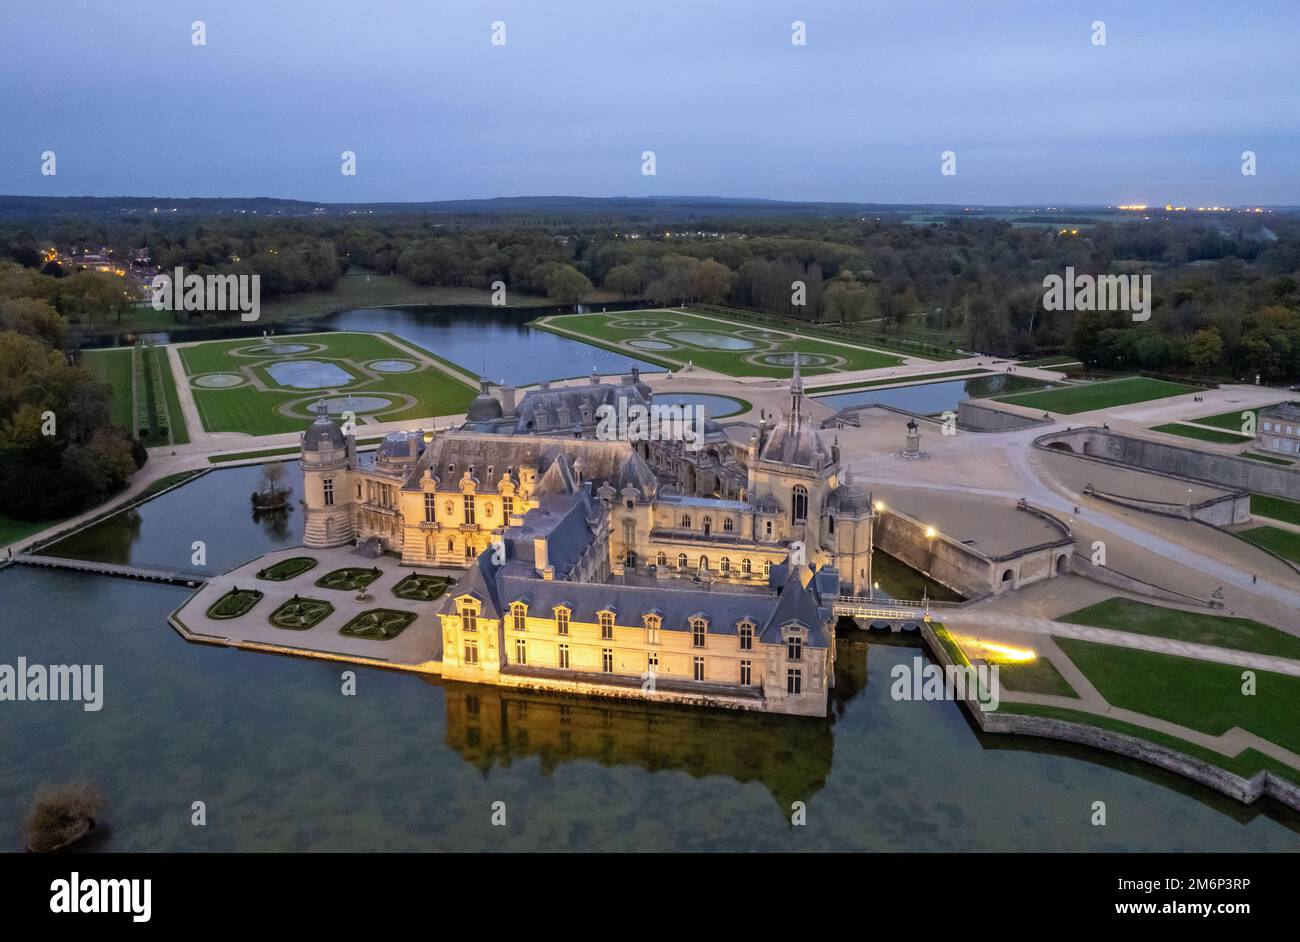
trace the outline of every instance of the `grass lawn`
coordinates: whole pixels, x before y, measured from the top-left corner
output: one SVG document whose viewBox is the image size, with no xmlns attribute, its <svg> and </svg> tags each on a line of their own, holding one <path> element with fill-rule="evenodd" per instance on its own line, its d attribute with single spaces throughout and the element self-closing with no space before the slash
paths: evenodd
<svg viewBox="0 0 1300 942">
<path fill-rule="evenodd" d="M 1289 523 L 1300 525 L 1300 503 L 1266 495 L 1252 494 L 1250 508 L 1252 513 Z"/>
<path fill-rule="evenodd" d="M 190 441 L 169 358 L 165 348 L 154 348 L 154 354 L 158 368 L 158 374 L 161 380 L 161 392 L 173 444 L 179 445 L 186 444 Z"/>
<path fill-rule="evenodd" d="M 1196 426 L 1177 423 L 1167 423 L 1152 428 L 1151 430 L 1212 443 L 1233 444 L 1240 444 L 1254 440 L 1253 438 L 1232 433 L 1203 428 Z"/>
<path fill-rule="evenodd" d="M 112 423 L 134 434 L 134 409 L 132 385 L 132 349 L 127 347 L 108 349 L 83 351 L 81 365 L 91 371 L 98 380 L 109 385 L 112 391 L 111 412 Z"/>
<path fill-rule="evenodd" d="M 673 345 L 670 349 L 615 348 L 624 353 L 681 366 L 689 362 L 703 368 L 734 376 L 789 377 L 792 373 L 792 367 L 744 361 L 752 355 L 801 353 L 814 357 L 842 358 L 818 365 L 811 363 L 801 367 L 801 372 L 808 376 L 833 372 L 876 368 L 901 364 L 902 356 L 857 346 L 847 346 L 778 329 L 718 320 L 674 309 L 659 309 L 605 314 L 564 315 L 552 318 L 548 324 L 533 324 L 544 328 L 548 326 L 608 345 L 637 340 L 653 340 Z M 619 326 L 620 321 L 646 321 L 648 326 Z M 742 349 L 729 349 L 711 344 L 733 344 L 745 343 Z M 670 335 L 689 331 L 699 336 L 685 338 Z"/>
<path fill-rule="evenodd" d="M 1078 695 L 1049 659 L 1044 657 L 1038 657 L 1033 660 L 1025 662 L 999 661 L 997 665 L 999 669 L 999 681 L 1002 687 L 1017 692 L 1054 695 L 1077 698 Z"/>
<path fill-rule="evenodd" d="M 1242 667 L 1058 637 L 1057 643 L 1111 705 L 1171 722 L 1212 735 L 1220 735 L 1237 726 L 1294 752 L 1300 752 L 1300 678 L 1264 671 L 1255 671 L 1258 686 L 1255 695 L 1243 695 Z"/>
<path fill-rule="evenodd" d="M 1115 597 L 1059 617 L 1060 622 L 1106 628 L 1269 655 L 1300 659 L 1300 638 L 1252 620 L 1217 614 L 1184 611 L 1123 598 Z"/>
<path fill-rule="evenodd" d="M 44 529 L 60 522 L 60 520 L 28 521 L 15 519 L 0 515 L 0 546 L 16 542 Z"/>
<path fill-rule="evenodd" d="M 1241 409 L 1204 417 L 1197 418 L 1193 420 L 1199 424 L 1208 425 L 1241 433 L 1244 426 L 1245 421 L 1242 417 L 1244 412 L 1252 414 L 1258 428 L 1258 408 L 1253 409 Z"/>
<path fill-rule="evenodd" d="M 1142 377 L 1126 377 L 1120 379 L 1094 382 L 1070 387 L 1015 394 L 999 397 L 999 401 L 1034 409 L 1063 414 L 1073 414 L 1105 408 L 1120 406 L 1201 391 L 1197 387 Z"/>
<path fill-rule="evenodd" d="M 1104 716 L 1083 711 L 1044 705 L 1003 701 L 998 712 L 1054 718 L 1117 732 L 1169 748 L 1201 760 L 1244 778 L 1250 778 L 1263 769 L 1292 782 L 1300 783 L 1300 772 L 1254 749 L 1245 749 L 1234 758 L 1160 732 Z"/>
<path fill-rule="evenodd" d="M 1294 465 L 1293 461 L 1273 456 L 1261 454 L 1249 451 L 1243 451 L 1236 456 L 1264 463 L 1286 466 Z"/>
<path fill-rule="evenodd" d="M 1260 526 L 1237 532 L 1236 535 L 1256 545 L 1266 548 L 1283 557 L 1294 562 L 1300 563 L 1300 533 L 1271 526 Z"/>
<path fill-rule="evenodd" d="M 372 417 L 380 421 L 396 421 L 464 412 L 477 389 L 431 365 L 410 372 L 380 374 L 372 378 L 361 367 L 371 360 L 390 359 L 412 360 L 412 355 L 374 334 L 341 332 L 277 337 L 275 342 L 310 345 L 308 350 L 295 354 L 268 354 L 242 355 L 234 351 L 258 347 L 258 338 L 205 342 L 179 350 L 188 377 L 211 373 L 236 374 L 246 377 L 243 385 L 225 388 L 192 389 L 205 428 L 211 431 L 237 431 L 255 435 L 272 434 L 302 430 L 310 419 L 280 414 L 276 409 L 285 403 L 297 402 L 296 412 L 307 414 L 304 400 L 345 394 L 382 396 L 386 393 L 404 394 L 413 398 L 410 407 L 398 399 L 387 408 L 358 417 L 360 422 Z M 278 385 L 266 370 L 267 365 L 296 360 L 328 362 L 350 375 L 336 386 L 312 390 Z M 260 389 L 247 379 L 250 371 L 268 388 Z"/>
</svg>

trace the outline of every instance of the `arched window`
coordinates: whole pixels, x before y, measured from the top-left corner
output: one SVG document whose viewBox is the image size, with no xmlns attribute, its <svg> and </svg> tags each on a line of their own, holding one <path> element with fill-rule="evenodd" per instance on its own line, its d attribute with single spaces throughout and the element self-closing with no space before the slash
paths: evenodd
<svg viewBox="0 0 1300 942">
<path fill-rule="evenodd" d="M 448 538 L 447 543 L 447 552 L 454 552 L 454 538 Z"/>
<path fill-rule="evenodd" d="M 522 603 L 514 603 L 511 607 L 513 622 L 513 629 L 518 632 L 524 632 L 526 628 L 527 607 Z"/>
<path fill-rule="evenodd" d="M 744 558 L 741 565 L 742 573 L 748 575 L 752 573 L 752 561 L 748 558 Z"/>
<path fill-rule="evenodd" d="M 734 522 L 732 518 L 724 518 L 723 523 L 723 531 L 729 533 L 734 531 Z"/>
<path fill-rule="evenodd" d="M 677 556 L 677 566 L 678 570 L 686 570 L 688 563 L 688 558 L 686 554 L 682 553 Z"/>
<path fill-rule="evenodd" d="M 570 611 L 566 608 L 562 607 L 558 607 L 554 609 L 557 633 L 561 635 L 565 635 L 569 634 L 569 627 Z"/>
<path fill-rule="evenodd" d="M 661 625 L 661 620 L 659 616 L 651 614 L 647 614 L 643 616 L 643 622 L 647 635 L 646 639 L 647 643 L 656 644 L 659 642 L 659 633 Z"/>
<path fill-rule="evenodd" d="M 765 525 L 765 532 L 766 538 L 770 540 L 773 535 L 773 525 L 772 521 L 768 520 Z"/>
<path fill-rule="evenodd" d="M 801 485 L 796 485 L 792 491 L 792 503 L 791 507 L 792 519 L 795 522 L 802 522 L 807 519 L 808 501 L 808 493 L 806 488 Z"/>
<path fill-rule="evenodd" d="M 704 647 L 707 630 L 707 622 L 702 618 L 691 618 L 690 623 L 692 638 L 692 646 L 699 648 Z"/>
<path fill-rule="evenodd" d="M 835 531 L 835 518 L 832 516 L 828 516 L 828 529 L 829 533 L 833 535 Z"/>
<path fill-rule="evenodd" d="M 763 567 L 763 576 L 766 578 L 770 576 L 771 566 L 772 564 L 770 560 L 765 560 Z"/>
<path fill-rule="evenodd" d="M 662 568 L 667 568 L 668 563 L 666 553 L 660 552 L 657 556 L 657 565 Z"/>
<path fill-rule="evenodd" d="M 706 515 L 703 519 L 702 524 L 704 534 L 707 536 L 711 534 L 712 520 L 710 516 Z"/>
<path fill-rule="evenodd" d="M 720 560 L 719 571 L 724 574 L 730 572 L 730 566 L 731 566 L 729 557 L 724 556 Z"/>
</svg>

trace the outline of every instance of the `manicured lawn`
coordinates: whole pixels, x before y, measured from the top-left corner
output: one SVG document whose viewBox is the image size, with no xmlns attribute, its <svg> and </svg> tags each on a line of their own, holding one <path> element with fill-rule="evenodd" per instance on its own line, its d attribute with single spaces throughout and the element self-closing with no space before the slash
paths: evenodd
<svg viewBox="0 0 1300 942">
<path fill-rule="evenodd" d="M 0 516 L 0 547 L 23 539 L 39 531 L 56 524 L 60 520 L 26 521 Z"/>
<path fill-rule="evenodd" d="M 1101 715 L 1066 708 L 1028 703 L 1002 701 L 998 712 L 1054 718 L 1125 734 L 1141 740 L 1161 745 L 1201 760 L 1244 778 L 1251 778 L 1259 771 L 1266 770 L 1292 782 L 1300 783 L 1300 772 L 1254 749 L 1245 749 L 1234 758 L 1166 734 Z"/>
<path fill-rule="evenodd" d="M 307 630 L 313 627 L 334 611 L 333 605 L 327 601 L 296 597 L 281 604 L 270 617 L 271 625 L 288 630 Z"/>
<path fill-rule="evenodd" d="M 1273 456 L 1261 454 L 1249 451 L 1244 451 L 1239 453 L 1238 457 L 1244 458 L 1264 463 L 1286 466 L 1293 465 L 1293 461 Z"/>
<path fill-rule="evenodd" d="M 82 352 L 81 364 L 112 388 L 111 420 L 114 425 L 125 429 L 134 434 L 134 409 L 132 387 L 132 348 L 120 348 L 97 350 L 86 350 Z"/>
<path fill-rule="evenodd" d="M 404 578 L 392 588 L 394 595 L 407 600 L 418 601 L 432 601 L 440 597 L 453 581 L 445 577 L 413 573 Z"/>
<path fill-rule="evenodd" d="M 1111 407 L 1115 407 L 1201 391 L 1197 387 L 1142 377 L 1127 377 L 1119 379 L 1082 384 L 1076 386 L 1002 396 L 996 400 L 1032 409 L 1063 414 L 1073 414 Z"/>
<path fill-rule="evenodd" d="M 1291 561 L 1300 563 L 1300 533 L 1271 526 L 1259 526 L 1238 532 L 1237 535 L 1251 543 L 1266 548 Z"/>
<path fill-rule="evenodd" d="M 1290 523 L 1300 525 L 1300 503 L 1266 495 L 1251 494 L 1251 513 Z"/>
<path fill-rule="evenodd" d="M 169 358 L 165 348 L 155 348 L 154 353 L 161 382 L 161 393 L 171 434 L 172 444 L 179 445 L 186 444 L 190 441 Z"/>
<path fill-rule="evenodd" d="M 403 394 L 412 398 L 411 406 L 395 397 L 387 408 L 358 417 L 390 422 L 464 412 L 477 389 L 429 364 L 412 372 L 381 374 L 373 378 L 364 372 L 361 365 L 377 359 L 412 360 L 412 355 L 374 334 L 343 332 L 273 337 L 273 343 L 310 345 L 308 349 L 297 354 L 246 353 L 262 344 L 261 338 L 208 342 L 180 349 L 187 376 L 218 373 L 244 376 L 245 384 L 226 388 L 192 388 L 204 427 L 210 431 L 239 431 L 257 436 L 302 430 L 308 423 L 308 401 L 318 396 Z M 350 376 L 335 386 L 316 390 L 279 386 L 266 370 L 270 364 L 306 359 L 333 364 Z M 276 409 L 287 403 L 297 403 L 294 410 L 303 417 L 282 414 Z M 267 388 L 259 389 L 246 378 L 251 370 Z"/>
<path fill-rule="evenodd" d="M 1300 659 L 1300 638 L 1252 620 L 1213 613 L 1190 612 L 1123 598 L 1115 597 L 1059 617 L 1060 622 L 1105 628 L 1269 655 Z"/>
<path fill-rule="evenodd" d="M 1052 695 L 1077 698 L 1077 694 L 1049 659 L 1041 656 L 1031 661 L 1024 662 L 1006 661 L 998 662 L 1000 684 L 1008 690 L 1019 692 Z"/>
<path fill-rule="evenodd" d="M 603 314 L 564 315 L 551 318 L 549 325 L 535 324 L 540 327 L 550 326 L 607 345 L 639 340 L 651 340 L 672 344 L 671 349 L 616 348 L 622 352 L 680 366 L 687 363 L 733 376 L 789 377 L 793 367 L 746 361 L 748 357 L 798 352 L 812 357 L 835 358 L 819 364 L 815 360 L 800 367 L 804 375 L 892 366 L 902 362 L 902 358 L 894 354 L 857 346 L 847 346 L 778 329 L 717 320 L 675 309 L 657 309 Z M 741 349 L 729 349 L 713 345 L 732 343 L 742 340 L 747 345 Z M 670 335 L 688 331 L 699 336 L 685 338 Z M 628 326 L 629 320 L 643 324 Z"/>
<path fill-rule="evenodd" d="M 1239 444 L 1252 441 L 1253 438 L 1216 430 L 1201 428 L 1196 426 L 1177 423 L 1167 423 L 1152 428 L 1153 431 L 1176 435 L 1212 443 L 1231 444 Z"/>
<path fill-rule="evenodd" d="M 283 581 L 293 578 L 314 568 L 318 563 L 315 558 L 302 556 L 304 557 L 293 557 L 282 560 L 269 567 L 260 570 L 257 574 L 257 578 L 273 581 Z"/>
<path fill-rule="evenodd" d="M 1300 753 L 1300 678 L 1264 671 L 1255 671 L 1257 686 L 1254 695 L 1243 695 L 1242 667 L 1070 639 L 1058 638 L 1057 643 L 1111 705 L 1165 720 L 1212 735 L 1220 735 L 1237 726 L 1292 751 Z"/>
<path fill-rule="evenodd" d="M 232 589 L 211 605 L 207 611 L 207 617 L 214 619 L 230 619 L 242 616 L 250 610 L 262 599 L 263 595 L 259 590 Z"/>
<path fill-rule="evenodd" d="M 1244 426 L 1245 421 L 1242 417 L 1244 413 L 1250 413 L 1255 417 L 1256 427 L 1258 427 L 1258 408 L 1253 409 L 1240 409 L 1218 414 L 1194 419 L 1198 424 L 1209 425 L 1241 433 Z"/>
<path fill-rule="evenodd" d="M 315 584 L 319 587 L 345 591 L 358 591 L 370 585 L 380 576 L 381 572 L 378 568 L 345 567 L 331 572 L 319 578 Z"/>
<path fill-rule="evenodd" d="M 415 618 L 415 613 L 411 612 L 387 609 L 374 609 L 357 615 L 340 630 L 341 634 L 373 640 L 390 640 L 398 636 Z"/>
</svg>

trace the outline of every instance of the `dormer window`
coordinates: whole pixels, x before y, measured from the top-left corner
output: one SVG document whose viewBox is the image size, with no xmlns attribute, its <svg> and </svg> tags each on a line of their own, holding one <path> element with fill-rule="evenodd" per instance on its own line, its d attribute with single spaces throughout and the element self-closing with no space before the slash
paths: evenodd
<svg viewBox="0 0 1300 942">
<path fill-rule="evenodd" d="M 561 635 L 568 635 L 569 631 L 570 617 L 571 613 L 569 609 L 562 607 L 557 607 L 554 610 L 557 633 Z"/>
<path fill-rule="evenodd" d="M 527 608 L 525 604 L 520 602 L 512 603 L 511 610 L 513 625 L 513 630 L 517 632 L 522 632 L 526 631 Z"/>
<path fill-rule="evenodd" d="M 647 636 L 646 639 L 647 643 L 656 644 L 659 642 L 659 634 L 662 622 L 658 615 L 650 614 L 643 615 L 643 621 Z"/>
<path fill-rule="evenodd" d="M 742 622 L 738 624 L 739 644 L 740 650 L 748 651 L 753 649 L 753 641 L 755 628 L 753 624 L 748 622 Z"/>
<path fill-rule="evenodd" d="M 609 611 L 601 611 L 598 616 L 602 640 L 612 640 L 614 636 L 613 632 L 615 620 L 615 616 L 613 612 Z"/>
<path fill-rule="evenodd" d="M 792 634 L 787 637 L 787 659 L 793 661 L 800 661 L 802 658 L 802 651 L 803 641 L 801 636 Z"/>
<path fill-rule="evenodd" d="M 697 617 L 690 620 L 690 625 L 692 636 L 692 647 L 704 648 L 707 631 L 707 621 L 703 618 Z"/>
<path fill-rule="evenodd" d="M 471 603 L 463 601 L 461 609 L 461 616 L 462 630 L 465 632 L 477 632 L 477 608 Z"/>
</svg>

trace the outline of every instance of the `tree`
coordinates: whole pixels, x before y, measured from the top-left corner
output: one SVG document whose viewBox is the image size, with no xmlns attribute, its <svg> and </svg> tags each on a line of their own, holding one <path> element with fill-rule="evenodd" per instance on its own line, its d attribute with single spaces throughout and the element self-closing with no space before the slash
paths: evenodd
<svg viewBox="0 0 1300 942">
<path fill-rule="evenodd" d="M 610 268 L 603 281 L 603 286 L 607 289 L 617 292 L 625 298 L 630 298 L 640 293 L 642 289 L 642 281 L 636 267 L 630 264 L 621 264 Z"/>
<path fill-rule="evenodd" d="M 695 272 L 695 295 L 706 302 L 715 304 L 720 303 L 728 298 L 731 288 L 731 270 L 725 265 L 711 258 L 700 263 Z"/>
<path fill-rule="evenodd" d="M 588 278 L 571 265 L 558 265 L 544 278 L 547 297 L 562 303 L 575 303 L 587 297 L 593 289 L 593 285 Z"/>
<path fill-rule="evenodd" d="M 1203 373 L 1208 373 L 1221 362 L 1223 349 L 1223 340 L 1217 328 L 1211 327 L 1195 332 L 1188 343 L 1187 353 L 1192 366 Z"/>
</svg>

